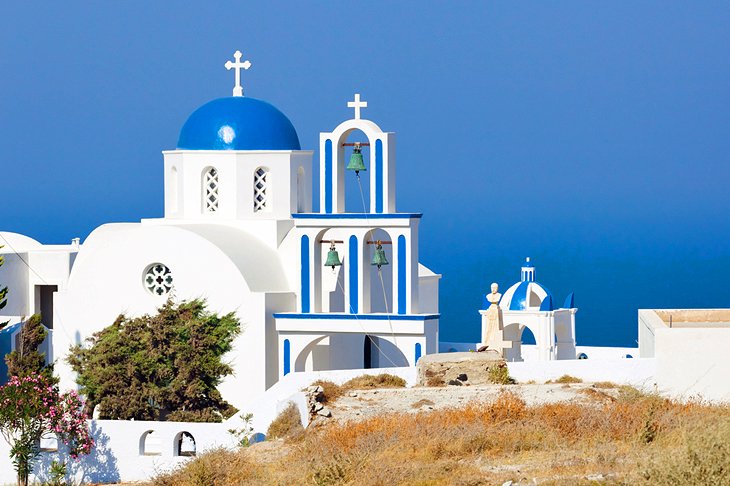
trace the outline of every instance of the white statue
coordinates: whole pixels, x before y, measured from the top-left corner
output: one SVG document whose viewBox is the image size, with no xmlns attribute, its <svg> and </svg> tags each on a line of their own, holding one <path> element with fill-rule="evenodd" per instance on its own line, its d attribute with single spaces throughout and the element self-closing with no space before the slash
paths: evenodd
<svg viewBox="0 0 730 486">
<path fill-rule="evenodd" d="M 480 311 L 482 315 L 482 324 L 481 343 L 489 349 L 497 350 L 502 356 L 504 348 L 511 348 L 512 344 L 510 341 L 504 341 L 502 317 L 498 304 L 502 296 L 498 291 L 498 283 L 491 283 L 491 293 L 486 295 L 486 299 L 490 303 L 490 307 L 486 310 Z"/>
</svg>

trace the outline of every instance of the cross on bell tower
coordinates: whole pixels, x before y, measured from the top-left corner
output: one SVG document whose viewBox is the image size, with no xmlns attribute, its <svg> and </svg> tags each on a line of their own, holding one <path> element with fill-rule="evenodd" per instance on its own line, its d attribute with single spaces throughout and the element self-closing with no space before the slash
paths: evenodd
<svg viewBox="0 0 730 486">
<path fill-rule="evenodd" d="M 247 60 L 243 62 L 240 61 L 242 55 L 241 51 L 237 50 L 233 55 L 235 59 L 235 62 L 231 62 L 230 60 L 225 63 L 225 68 L 228 70 L 235 69 L 235 85 L 233 89 L 233 97 L 243 97 L 243 89 L 241 85 L 240 80 L 241 69 L 248 70 L 252 64 Z"/>
<path fill-rule="evenodd" d="M 367 108 L 367 102 L 360 100 L 360 94 L 356 93 L 354 96 L 354 101 L 351 101 L 347 104 L 349 108 L 354 108 L 355 112 L 355 119 L 361 119 L 361 108 Z"/>
</svg>

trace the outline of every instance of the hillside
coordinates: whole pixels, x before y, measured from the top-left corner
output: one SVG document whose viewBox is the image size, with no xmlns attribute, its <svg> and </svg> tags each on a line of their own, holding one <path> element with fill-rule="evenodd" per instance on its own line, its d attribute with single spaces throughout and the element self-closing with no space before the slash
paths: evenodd
<svg viewBox="0 0 730 486">
<path fill-rule="evenodd" d="M 682 404 L 607 383 L 560 383 L 499 386 L 495 385 L 351 390 L 327 404 L 332 418 L 317 417 L 307 431 L 293 431 L 287 438 L 263 442 L 234 452 L 216 451 L 201 456 L 179 471 L 156 478 L 154 485 L 312 484 L 321 485 L 350 484 L 376 485 L 607 484 L 730 484 L 730 409 L 693 402 Z"/>
</svg>

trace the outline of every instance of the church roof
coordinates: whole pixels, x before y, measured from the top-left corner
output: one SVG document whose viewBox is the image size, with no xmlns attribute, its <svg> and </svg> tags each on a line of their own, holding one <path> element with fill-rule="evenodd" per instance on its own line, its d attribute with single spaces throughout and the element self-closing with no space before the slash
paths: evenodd
<svg viewBox="0 0 730 486">
<path fill-rule="evenodd" d="M 235 96 L 216 99 L 205 104 L 192 113 L 182 127 L 177 145 L 177 149 L 188 150 L 301 150 L 297 133 L 291 121 L 279 110 L 269 103 L 249 97 Z"/>
<path fill-rule="evenodd" d="M 513 284 L 504 294 L 500 302 L 500 307 L 504 310 L 525 310 L 536 307 L 542 310 L 554 310 L 552 295 L 549 290 L 537 282 L 531 281 L 523 281 Z M 550 308 L 543 308 L 543 303 L 547 301 L 546 307 Z"/>
</svg>

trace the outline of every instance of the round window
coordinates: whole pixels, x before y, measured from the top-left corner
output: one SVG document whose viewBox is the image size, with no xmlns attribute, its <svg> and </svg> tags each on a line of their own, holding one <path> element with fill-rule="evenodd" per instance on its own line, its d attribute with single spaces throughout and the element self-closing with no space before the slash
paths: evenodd
<svg viewBox="0 0 730 486">
<path fill-rule="evenodd" d="M 147 290 L 154 295 L 161 296 L 167 294 L 172 290 L 173 282 L 173 277 L 171 271 L 166 265 L 160 263 L 156 263 L 147 267 L 144 274 L 144 285 Z"/>
</svg>

